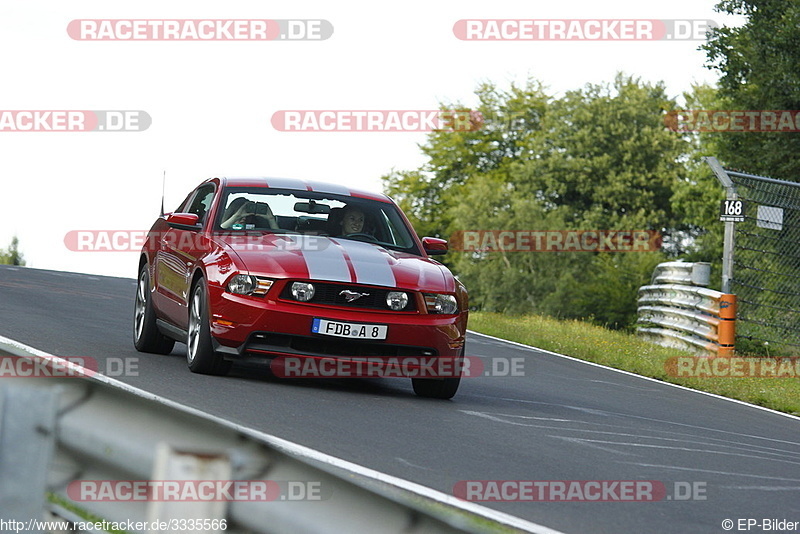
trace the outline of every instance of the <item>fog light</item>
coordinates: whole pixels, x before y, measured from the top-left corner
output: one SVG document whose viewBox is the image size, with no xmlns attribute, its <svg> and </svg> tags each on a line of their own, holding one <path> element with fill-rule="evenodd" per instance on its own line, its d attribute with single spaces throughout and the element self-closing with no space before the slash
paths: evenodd
<svg viewBox="0 0 800 534">
<path fill-rule="evenodd" d="M 387 293 L 386 300 L 387 305 L 394 311 L 399 311 L 405 308 L 408 303 L 408 295 L 404 292 L 399 292 L 393 291 Z"/>
<path fill-rule="evenodd" d="M 313 285 L 309 283 L 303 282 L 294 282 L 291 287 L 291 293 L 293 297 L 297 300 L 302 302 L 306 302 L 310 301 L 313 297 L 315 293 L 315 289 Z"/>
</svg>

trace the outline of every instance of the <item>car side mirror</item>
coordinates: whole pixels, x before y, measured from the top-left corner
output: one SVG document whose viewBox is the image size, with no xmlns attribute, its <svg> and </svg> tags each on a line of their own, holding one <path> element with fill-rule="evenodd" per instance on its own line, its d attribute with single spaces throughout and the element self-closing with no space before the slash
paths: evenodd
<svg viewBox="0 0 800 534">
<path fill-rule="evenodd" d="M 431 237 L 423 237 L 422 240 L 423 247 L 425 251 L 429 255 L 442 255 L 448 253 L 448 246 L 447 241 L 442 239 Z"/>
<path fill-rule="evenodd" d="M 166 216 L 166 223 L 172 228 L 191 230 L 199 230 L 199 218 L 197 214 L 187 213 L 172 213 Z"/>
</svg>

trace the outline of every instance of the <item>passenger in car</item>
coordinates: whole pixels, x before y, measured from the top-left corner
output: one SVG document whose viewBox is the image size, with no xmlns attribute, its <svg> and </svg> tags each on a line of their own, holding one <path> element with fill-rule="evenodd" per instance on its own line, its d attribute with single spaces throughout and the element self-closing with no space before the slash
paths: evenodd
<svg viewBox="0 0 800 534">
<path fill-rule="evenodd" d="M 258 203 L 264 213 L 262 214 L 257 213 L 257 207 L 255 202 L 249 201 L 243 197 L 233 200 L 226 210 L 220 227 L 227 229 L 232 228 L 234 224 L 253 225 L 253 229 L 279 229 L 277 221 L 268 204 L 264 203 Z"/>
</svg>

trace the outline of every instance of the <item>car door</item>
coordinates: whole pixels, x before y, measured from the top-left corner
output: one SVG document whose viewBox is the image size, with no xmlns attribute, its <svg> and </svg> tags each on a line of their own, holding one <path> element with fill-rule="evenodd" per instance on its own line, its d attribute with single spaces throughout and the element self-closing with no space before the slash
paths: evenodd
<svg viewBox="0 0 800 534">
<path fill-rule="evenodd" d="M 185 213 L 197 214 L 199 223 L 196 228 L 177 226 L 168 228 L 161 237 L 156 266 L 161 309 L 167 320 L 176 326 L 186 330 L 188 322 L 188 301 L 192 274 L 195 266 L 207 248 L 203 230 L 209 222 L 208 217 L 216 189 L 215 184 L 210 183 L 201 185 L 195 192 L 185 208 Z"/>
</svg>

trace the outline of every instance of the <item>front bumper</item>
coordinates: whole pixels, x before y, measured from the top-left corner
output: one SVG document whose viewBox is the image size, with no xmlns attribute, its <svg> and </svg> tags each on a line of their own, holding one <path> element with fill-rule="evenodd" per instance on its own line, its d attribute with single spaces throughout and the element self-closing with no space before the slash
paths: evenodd
<svg viewBox="0 0 800 534">
<path fill-rule="evenodd" d="M 331 358 L 368 357 L 423 357 L 458 358 L 462 353 L 465 338 L 467 318 L 466 312 L 456 315 L 438 315 L 415 311 L 402 313 L 297 303 L 275 298 L 256 298 L 236 295 L 217 289 L 210 288 L 211 310 L 211 333 L 216 349 L 229 360 L 268 360 L 277 356 L 302 356 Z M 312 324 L 314 317 L 345 322 L 387 325 L 387 335 L 385 340 L 352 339 L 312 333 Z"/>
</svg>

